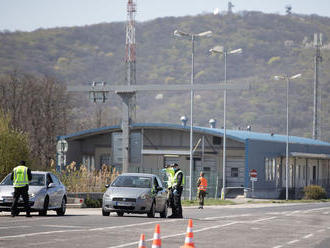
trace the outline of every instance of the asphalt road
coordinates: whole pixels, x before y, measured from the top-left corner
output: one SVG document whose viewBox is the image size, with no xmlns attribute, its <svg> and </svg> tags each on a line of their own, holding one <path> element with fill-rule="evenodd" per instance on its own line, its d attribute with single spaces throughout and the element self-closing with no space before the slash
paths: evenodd
<svg viewBox="0 0 330 248">
<path fill-rule="evenodd" d="M 4 213 L 0 213 L 0 247 L 12 248 L 19 247 L 40 247 L 53 248 L 77 247 L 82 248 L 86 247 L 101 248 L 138 247 L 139 238 L 141 233 L 145 233 L 147 241 L 147 248 L 151 246 L 155 225 L 159 222 L 163 248 L 178 248 L 184 244 L 187 225 L 189 218 L 193 219 L 194 244 L 198 248 L 219 247 L 223 248 L 230 247 L 249 248 L 260 247 L 279 248 L 290 247 L 309 248 L 313 247 L 320 248 L 330 248 L 330 203 L 314 203 L 310 204 L 246 204 L 240 205 L 207 207 L 202 210 L 195 208 L 184 208 L 184 219 L 174 219 L 148 218 L 144 215 L 124 215 L 124 217 L 117 217 L 114 213 L 109 217 L 103 217 L 100 209 L 67 209 L 67 216 L 59 217 L 49 210 L 49 215 L 45 217 L 35 215 L 31 218 L 27 218 L 23 215 L 13 218 Z"/>
</svg>

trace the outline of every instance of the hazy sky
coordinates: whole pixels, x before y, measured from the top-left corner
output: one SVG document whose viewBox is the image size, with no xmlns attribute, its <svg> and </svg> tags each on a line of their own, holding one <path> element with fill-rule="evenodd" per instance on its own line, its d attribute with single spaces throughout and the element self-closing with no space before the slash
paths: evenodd
<svg viewBox="0 0 330 248">
<path fill-rule="evenodd" d="M 0 0 L 0 8 L 1 12 L 0 19 L 0 30 L 7 30 L 14 31 L 18 30 L 25 31 L 31 31 L 39 28 L 43 28 L 77 26 L 81 26 L 106 22 L 126 21 L 126 8 L 127 0 Z M 158 17 L 194 15 L 204 13 L 211 13 L 216 8 L 224 12 L 227 8 L 228 1 L 220 0 L 137 0 L 137 10 L 136 21 L 145 21 L 154 19 Z M 234 12 L 245 10 L 255 10 L 267 13 L 274 13 L 285 14 L 285 5 L 292 5 L 292 12 L 303 14 L 314 14 L 330 17 L 330 0 L 232 0 L 231 2 L 235 5 Z"/>
</svg>

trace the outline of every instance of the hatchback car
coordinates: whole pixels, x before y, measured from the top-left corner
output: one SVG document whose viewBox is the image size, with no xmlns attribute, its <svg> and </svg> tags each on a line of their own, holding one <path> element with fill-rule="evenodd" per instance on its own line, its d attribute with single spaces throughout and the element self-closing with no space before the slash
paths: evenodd
<svg viewBox="0 0 330 248">
<path fill-rule="evenodd" d="M 67 195 L 65 186 L 61 182 L 53 173 L 47 172 L 36 171 L 32 171 L 32 179 L 29 183 L 29 203 L 31 208 L 31 212 L 39 212 L 39 215 L 47 215 L 47 210 L 52 210 L 56 211 L 57 215 L 62 216 L 65 214 L 66 209 Z M 13 200 L 13 192 L 14 194 L 13 182 L 11 179 L 11 174 L 8 174 L 3 180 L 0 184 L 0 211 L 11 211 L 11 207 Z M 22 197 L 20 198 L 18 204 L 18 215 L 20 211 L 24 211 L 24 206 Z"/>
<path fill-rule="evenodd" d="M 111 212 L 116 212 L 118 216 L 122 216 L 126 213 L 131 213 L 146 214 L 151 218 L 155 217 L 155 213 L 160 213 L 160 217 L 166 218 L 167 214 L 167 194 L 159 177 L 152 174 L 130 173 L 123 173 L 114 180 L 111 185 L 106 185 L 107 189 L 103 196 L 102 212 L 103 216 L 109 216 Z"/>
</svg>

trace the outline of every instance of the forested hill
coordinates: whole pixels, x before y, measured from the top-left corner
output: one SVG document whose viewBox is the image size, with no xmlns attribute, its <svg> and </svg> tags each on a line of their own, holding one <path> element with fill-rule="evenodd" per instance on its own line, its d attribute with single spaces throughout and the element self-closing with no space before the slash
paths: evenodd
<svg viewBox="0 0 330 248">
<path fill-rule="evenodd" d="M 229 91 L 228 96 L 228 128 L 234 129 L 252 126 L 252 131 L 285 133 L 286 121 L 286 82 L 272 80 L 275 75 L 288 75 L 303 74 L 301 79 L 291 81 L 290 96 L 290 134 L 308 137 L 312 137 L 313 95 L 314 61 L 313 33 L 323 33 L 324 46 L 321 52 L 323 59 L 320 67 L 319 110 L 320 139 L 330 142 L 330 41 L 330 18 L 315 16 L 291 15 L 283 16 L 258 12 L 243 12 L 236 14 L 215 16 L 210 14 L 196 16 L 159 18 L 149 22 L 137 23 L 136 30 L 137 58 L 137 84 L 169 84 L 190 83 L 191 63 L 191 41 L 173 37 L 174 29 L 196 33 L 213 30 L 213 36 L 195 41 L 195 83 L 215 83 L 224 79 L 224 59 L 220 56 L 210 56 L 208 50 L 216 45 L 221 45 L 231 49 L 243 48 L 243 54 L 228 55 L 227 79 L 250 83 L 251 89 L 247 91 Z M 15 69 L 28 73 L 53 75 L 68 85 L 79 85 L 94 81 L 105 81 L 111 84 L 125 84 L 125 23 L 105 23 L 82 27 L 42 29 L 31 32 L 1 32 L 0 37 L 0 73 L 10 73 Z M 154 92 L 137 95 L 137 122 L 163 122 L 178 123 L 181 115 L 190 115 L 189 92 L 183 93 Z M 218 127 L 222 127 L 223 105 L 223 92 L 195 92 L 194 121 L 197 125 L 206 126 L 210 118 L 216 118 Z M 82 120 L 91 119 L 82 125 L 71 125 L 72 131 L 97 125 L 108 125 L 111 121 L 120 119 L 120 102 L 117 96 L 112 96 L 105 110 L 98 118 L 104 118 L 96 124 L 93 120 L 94 108 L 87 100 L 75 108 L 74 118 Z"/>
</svg>

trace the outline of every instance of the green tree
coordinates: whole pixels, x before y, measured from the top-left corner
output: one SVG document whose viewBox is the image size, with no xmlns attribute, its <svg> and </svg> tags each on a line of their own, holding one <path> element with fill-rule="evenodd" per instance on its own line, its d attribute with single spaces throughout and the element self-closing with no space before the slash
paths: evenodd
<svg viewBox="0 0 330 248">
<path fill-rule="evenodd" d="M 5 176 L 12 171 L 13 168 L 19 164 L 19 161 L 24 160 L 29 164 L 29 149 L 27 136 L 22 132 L 14 130 L 10 127 L 10 116 L 5 114 L 0 109 L 0 180 Z"/>
</svg>

